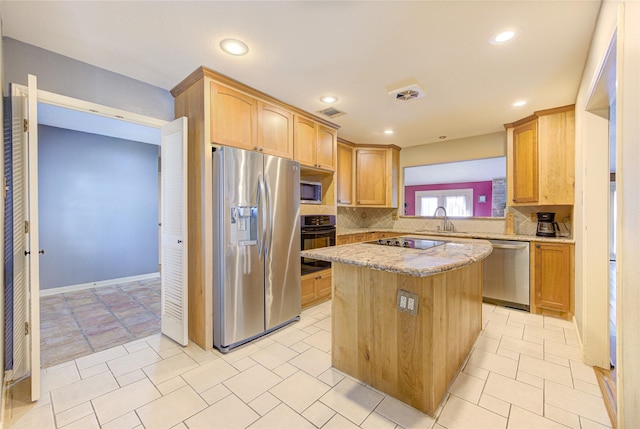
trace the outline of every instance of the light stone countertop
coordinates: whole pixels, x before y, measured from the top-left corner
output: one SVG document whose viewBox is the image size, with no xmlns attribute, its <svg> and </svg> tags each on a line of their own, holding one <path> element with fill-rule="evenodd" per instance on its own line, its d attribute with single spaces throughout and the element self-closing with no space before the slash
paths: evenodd
<svg viewBox="0 0 640 429">
<path fill-rule="evenodd" d="M 526 235 L 508 235 L 503 233 L 483 232 L 448 232 L 421 230 L 390 229 L 388 228 L 342 228 L 338 227 L 336 234 L 337 236 L 361 233 L 378 232 L 389 232 L 403 234 L 438 236 L 441 240 L 443 237 L 494 240 L 528 241 L 575 244 L 575 239 L 567 237 L 545 237 Z"/>
<path fill-rule="evenodd" d="M 359 266 L 418 277 L 423 277 L 462 267 L 484 259 L 492 252 L 492 246 L 487 240 L 468 240 L 456 238 L 444 244 L 427 249 L 414 249 L 380 245 L 367 243 L 358 243 L 312 249 L 300 252 L 304 257 L 345 264 Z M 435 240 L 443 240 L 443 237 L 429 237 Z M 408 239 L 412 236 L 403 236 Z M 421 236 L 420 238 L 430 238 Z"/>
</svg>

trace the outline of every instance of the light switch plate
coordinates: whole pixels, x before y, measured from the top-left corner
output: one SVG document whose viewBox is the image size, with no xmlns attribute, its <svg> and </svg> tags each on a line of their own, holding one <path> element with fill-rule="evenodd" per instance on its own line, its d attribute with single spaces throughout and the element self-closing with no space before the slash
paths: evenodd
<svg viewBox="0 0 640 429">
<path fill-rule="evenodd" d="M 415 316 L 417 315 L 419 298 L 417 294 L 402 290 L 398 290 L 397 299 L 397 310 L 408 313 Z"/>
</svg>

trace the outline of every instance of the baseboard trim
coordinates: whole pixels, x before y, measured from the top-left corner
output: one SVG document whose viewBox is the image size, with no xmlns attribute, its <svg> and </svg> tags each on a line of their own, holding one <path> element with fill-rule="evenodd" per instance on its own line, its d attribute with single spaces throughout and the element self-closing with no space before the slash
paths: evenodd
<svg viewBox="0 0 640 429">
<path fill-rule="evenodd" d="M 106 280 L 81 284 L 48 289 L 44 289 L 40 290 L 40 296 L 46 296 L 77 291 L 101 287 L 122 283 L 144 280 L 160 278 L 160 272 L 151 273 Z"/>
<path fill-rule="evenodd" d="M 584 362 L 584 348 L 581 336 L 581 334 L 575 314 L 572 318 L 572 320 L 574 327 L 574 331 L 576 332 L 576 336 L 578 341 L 580 350 L 581 350 L 582 359 Z"/>
</svg>

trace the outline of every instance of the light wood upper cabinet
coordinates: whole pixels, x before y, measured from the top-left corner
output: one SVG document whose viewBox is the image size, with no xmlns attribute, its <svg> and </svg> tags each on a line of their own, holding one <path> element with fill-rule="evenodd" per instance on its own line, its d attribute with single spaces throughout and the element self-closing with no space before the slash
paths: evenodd
<svg viewBox="0 0 640 429">
<path fill-rule="evenodd" d="M 552 111 L 548 114 L 541 114 L 538 120 L 538 134 L 539 146 L 538 150 L 539 164 L 539 204 L 556 205 L 573 205 L 575 198 L 575 115 L 574 106 L 568 106 L 569 110 Z"/>
<path fill-rule="evenodd" d="M 257 146 L 259 150 L 267 154 L 281 157 L 291 159 L 293 158 L 293 114 L 285 109 L 258 100 L 258 137 Z"/>
<path fill-rule="evenodd" d="M 248 95 L 212 81 L 211 86 L 211 142 L 243 149 L 263 152 L 267 154 L 293 159 L 293 114 L 285 109 L 256 99 Z"/>
<path fill-rule="evenodd" d="M 386 205 L 387 201 L 386 196 L 386 162 L 387 154 L 385 149 L 356 149 L 356 201 L 358 205 L 376 205 L 381 206 Z"/>
<path fill-rule="evenodd" d="M 295 120 L 295 136 L 294 159 L 304 165 L 312 167 L 317 167 L 316 156 L 316 152 L 317 126 L 315 122 L 296 115 Z"/>
<path fill-rule="evenodd" d="M 513 192 L 512 201 L 516 203 L 529 203 L 538 201 L 538 156 L 537 121 L 532 121 L 513 129 Z"/>
<path fill-rule="evenodd" d="M 257 101 L 253 97 L 219 84 L 211 83 L 211 102 L 212 106 L 210 110 L 211 120 L 211 141 L 218 144 L 231 146 L 253 151 L 257 144 Z"/>
<path fill-rule="evenodd" d="M 535 310 L 539 313 L 545 310 L 551 310 L 553 314 L 569 318 L 573 315 L 573 245 L 560 243 L 531 242 L 532 280 L 534 292 L 533 302 Z"/>
<path fill-rule="evenodd" d="M 337 134 L 336 130 L 324 126 L 306 118 L 301 116 L 295 115 L 295 122 L 294 159 L 304 166 L 332 171 L 335 171 L 336 161 L 336 150 Z"/>
<path fill-rule="evenodd" d="M 321 125 L 317 125 L 317 146 L 316 150 L 317 154 L 317 163 L 318 167 L 327 170 L 335 171 L 336 166 L 337 144 L 337 134 L 336 130 Z"/>
<path fill-rule="evenodd" d="M 399 148 L 393 146 L 377 148 L 369 146 L 365 147 L 358 145 L 355 150 L 355 201 L 357 206 L 372 206 L 397 208 L 399 191 Z"/>
<path fill-rule="evenodd" d="M 353 153 L 354 151 L 352 146 L 338 142 L 337 149 L 337 205 L 353 205 Z"/>
<path fill-rule="evenodd" d="M 574 120 L 575 114 L 573 105 L 536 112 L 531 116 L 511 124 L 505 124 L 507 131 L 507 194 L 507 201 L 510 206 L 561 205 L 574 205 L 575 174 L 574 169 L 575 158 Z"/>
</svg>

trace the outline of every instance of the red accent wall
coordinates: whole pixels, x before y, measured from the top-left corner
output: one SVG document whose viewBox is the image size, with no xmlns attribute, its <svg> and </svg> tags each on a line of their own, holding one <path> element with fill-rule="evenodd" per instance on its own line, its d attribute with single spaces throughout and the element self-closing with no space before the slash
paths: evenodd
<svg viewBox="0 0 640 429">
<path fill-rule="evenodd" d="M 492 217 L 492 181 L 483 181 L 481 182 L 470 182 L 426 185 L 405 186 L 405 215 L 415 215 L 415 191 L 443 190 L 458 189 L 473 189 L 473 216 Z M 486 194 L 486 202 L 482 203 L 478 203 L 478 196 Z"/>
</svg>

